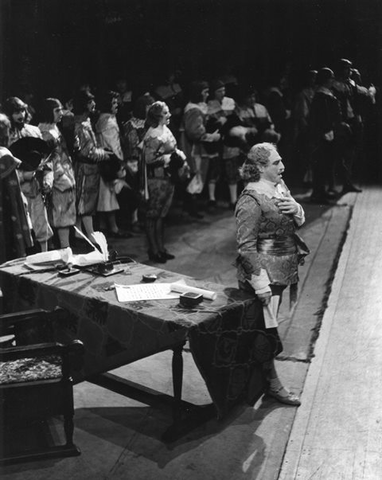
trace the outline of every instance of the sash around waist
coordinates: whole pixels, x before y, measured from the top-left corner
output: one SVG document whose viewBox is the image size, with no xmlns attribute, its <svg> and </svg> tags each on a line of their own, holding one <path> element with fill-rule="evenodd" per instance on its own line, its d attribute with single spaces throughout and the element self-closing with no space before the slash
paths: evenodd
<svg viewBox="0 0 382 480">
<path fill-rule="evenodd" d="M 257 249 L 259 253 L 262 253 L 277 256 L 281 256 L 285 255 L 296 254 L 297 252 L 296 242 L 294 236 L 290 235 L 289 236 L 285 236 L 273 238 L 258 238 L 257 245 Z"/>
<path fill-rule="evenodd" d="M 170 176 L 168 172 L 168 169 L 163 167 L 163 166 L 154 167 L 150 165 L 147 165 L 147 174 L 148 178 L 169 178 Z"/>
<path fill-rule="evenodd" d="M 94 165 L 95 165 L 98 163 L 90 158 L 77 155 L 75 158 L 75 161 L 79 163 Z"/>
</svg>

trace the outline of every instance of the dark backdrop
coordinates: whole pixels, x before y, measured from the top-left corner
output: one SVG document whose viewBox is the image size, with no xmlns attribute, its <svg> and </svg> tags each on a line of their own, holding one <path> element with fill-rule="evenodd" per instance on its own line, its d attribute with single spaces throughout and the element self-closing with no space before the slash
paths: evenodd
<svg viewBox="0 0 382 480">
<path fill-rule="evenodd" d="M 125 76 L 135 85 L 143 88 L 157 81 L 166 70 L 175 68 L 180 69 L 185 79 L 216 76 L 229 69 L 248 77 L 259 85 L 265 84 L 269 76 L 288 69 L 297 88 L 301 71 L 326 65 L 333 66 L 339 57 L 349 57 L 360 70 L 366 83 L 382 84 L 382 0 L 376 0 L 0 0 L 1 12 L 1 47 L 0 64 L 2 80 L 0 94 L 3 98 L 22 89 L 31 89 L 37 95 L 68 95 L 83 81 L 99 87 L 112 85 L 116 77 Z"/>
</svg>

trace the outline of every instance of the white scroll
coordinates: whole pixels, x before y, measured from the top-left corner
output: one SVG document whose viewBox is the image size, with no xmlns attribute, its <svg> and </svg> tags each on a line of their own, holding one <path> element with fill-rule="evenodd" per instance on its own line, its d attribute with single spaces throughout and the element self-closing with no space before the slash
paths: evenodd
<svg viewBox="0 0 382 480">
<path fill-rule="evenodd" d="M 217 293 L 213 291 L 208 290 L 192 286 L 187 285 L 183 279 L 179 281 L 171 284 L 171 291 L 179 293 L 193 292 L 194 293 L 200 294 L 202 295 L 204 299 L 212 300 L 216 299 L 217 295 Z"/>
</svg>

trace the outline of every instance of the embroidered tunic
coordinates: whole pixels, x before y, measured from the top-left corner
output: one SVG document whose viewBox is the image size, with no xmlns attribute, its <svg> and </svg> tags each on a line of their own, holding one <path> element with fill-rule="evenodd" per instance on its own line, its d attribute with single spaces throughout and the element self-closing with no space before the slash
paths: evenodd
<svg viewBox="0 0 382 480">
<path fill-rule="evenodd" d="M 34 233 L 38 242 L 45 242 L 53 236 L 53 232 L 49 223 L 47 211 L 42 194 L 40 184 L 35 175 L 30 181 L 25 179 L 23 174 L 22 167 L 18 172 L 22 192 L 28 200 L 28 209 Z M 11 145 L 20 139 L 27 137 L 39 138 L 42 139 L 41 130 L 37 127 L 26 123 L 21 129 L 15 129 L 11 130 L 10 135 L 9 145 Z M 52 164 L 49 158 L 42 161 L 39 167 L 43 172 L 42 184 L 46 192 L 51 191 L 53 184 L 53 179 Z"/>
<path fill-rule="evenodd" d="M 299 258 L 295 233 L 298 226 L 302 225 L 305 220 L 303 209 L 299 204 L 299 212 L 294 215 L 286 215 L 281 213 L 277 203 L 279 199 L 290 194 L 284 182 L 277 185 L 265 180 L 249 183 L 238 200 L 236 210 L 238 255 L 237 264 L 239 282 L 245 282 L 252 279 L 252 283 L 257 291 L 272 285 L 286 286 L 298 283 L 298 268 Z"/>
<path fill-rule="evenodd" d="M 43 123 L 39 125 L 44 140 L 53 147 L 53 151 L 51 155 L 53 170 L 53 183 L 52 196 L 49 208 L 51 212 L 52 224 L 54 227 L 61 228 L 74 225 L 76 220 L 75 195 L 75 182 L 74 171 L 71 159 L 67 149 L 65 139 L 56 125 L 52 124 Z"/>
<path fill-rule="evenodd" d="M 26 255 L 26 248 L 31 247 L 33 243 L 28 222 L 26 200 L 22 195 L 18 176 L 16 171 L 20 162 L 12 156 L 11 152 L 7 148 L 0 146 L 0 246 L 0 264 L 11 259 L 21 257 Z"/>
<path fill-rule="evenodd" d="M 145 120 L 134 117 L 128 121 L 124 124 L 123 129 L 123 146 L 124 156 L 127 161 L 140 161 L 142 149 L 142 141 L 146 131 L 145 126 Z"/>
<path fill-rule="evenodd" d="M 77 214 L 80 216 L 90 216 L 95 214 L 99 193 L 100 176 L 97 162 L 101 161 L 107 157 L 103 149 L 98 147 L 95 135 L 92 128 L 89 117 L 81 116 L 75 117 L 75 148 L 77 152 L 75 169 L 77 190 Z"/>
<path fill-rule="evenodd" d="M 172 153 L 176 151 L 177 145 L 176 140 L 171 131 L 167 126 L 163 126 L 163 130 L 159 128 L 149 128 L 144 138 L 143 145 L 143 158 L 145 171 L 147 172 L 147 184 L 146 193 L 147 205 L 146 218 L 162 218 L 166 216 L 170 208 L 174 193 L 174 186 L 167 170 L 165 167 L 166 161 L 166 157 L 170 157 Z"/>
<path fill-rule="evenodd" d="M 110 113 L 102 113 L 99 118 L 96 125 L 96 132 L 98 141 L 101 146 L 106 149 L 113 152 L 118 159 L 123 160 L 123 156 L 120 139 L 120 130 L 115 115 Z M 101 176 L 100 178 L 100 188 L 97 206 L 97 211 L 104 212 L 119 210 L 119 205 L 117 197 L 117 193 L 123 188 L 123 179 L 117 179 L 110 182 L 105 182 Z"/>
</svg>

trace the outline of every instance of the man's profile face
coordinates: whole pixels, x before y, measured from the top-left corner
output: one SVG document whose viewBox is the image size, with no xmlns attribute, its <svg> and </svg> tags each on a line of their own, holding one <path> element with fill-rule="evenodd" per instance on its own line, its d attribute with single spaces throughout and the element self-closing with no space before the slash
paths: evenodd
<svg viewBox="0 0 382 480">
<path fill-rule="evenodd" d="M 94 100 L 92 99 L 87 102 L 87 110 L 90 114 L 91 113 L 95 111 L 96 104 Z"/>
<path fill-rule="evenodd" d="M 219 101 L 222 101 L 225 95 L 225 87 L 221 87 L 215 91 L 215 99 Z"/>
</svg>

